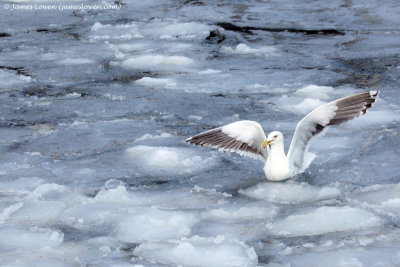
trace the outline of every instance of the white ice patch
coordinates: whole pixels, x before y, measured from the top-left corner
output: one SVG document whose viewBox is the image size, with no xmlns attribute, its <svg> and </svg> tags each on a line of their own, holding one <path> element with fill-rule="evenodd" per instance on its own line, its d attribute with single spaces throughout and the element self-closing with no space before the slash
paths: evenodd
<svg viewBox="0 0 400 267">
<path fill-rule="evenodd" d="M 4 209 L 0 214 L 0 224 L 4 223 L 9 217 L 9 216 L 17 211 L 22 207 L 23 207 L 23 203 L 16 203 Z"/>
<path fill-rule="evenodd" d="M 8 194 L 25 195 L 29 194 L 35 188 L 44 182 L 44 180 L 37 177 L 25 177 L 17 179 L 11 181 L 7 181 L 7 180 L 0 181 L 0 193 Z"/>
<path fill-rule="evenodd" d="M 176 87 L 176 82 L 174 79 L 166 78 L 158 78 L 144 77 L 140 79 L 135 81 L 135 83 L 142 86 L 158 88 L 163 88 L 172 89 Z"/>
<path fill-rule="evenodd" d="M 180 22 L 172 20 L 168 20 L 164 21 L 155 21 L 150 23 L 146 23 L 141 29 L 144 34 L 151 37 L 155 38 L 166 39 L 203 39 L 207 37 L 212 27 L 208 25 L 195 22 Z"/>
<path fill-rule="evenodd" d="M 267 226 L 270 232 L 276 235 L 291 236 L 311 236 L 334 232 L 342 231 L 359 230 L 383 224 L 383 222 L 380 218 L 369 212 L 362 209 L 347 206 L 341 207 L 332 207 L 324 206 L 315 209 L 309 212 L 291 215 L 281 220 L 275 221 L 274 223 Z"/>
<path fill-rule="evenodd" d="M 164 264 L 170 264 L 186 266 L 195 266 L 218 267 L 222 266 L 231 267 L 237 266 L 244 267 L 256 266 L 258 262 L 257 256 L 253 248 L 249 247 L 240 241 L 227 239 L 223 236 L 218 236 L 214 238 L 205 238 L 197 236 L 189 238 L 184 238 L 180 240 L 172 241 L 165 243 L 150 243 L 142 244 L 134 250 L 133 254 L 139 256 Z"/>
<path fill-rule="evenodd" d="M 9 222 L 16 223 L 24 224 L 34 222 L 39 222 L 54 223 L 59 222 L 63 211 L 67 207 L 63 201 L 31 201 L 27 200 L 19 209 L 15 211 L 9 219 Z"/>
<path fill-rule="evenodd" d="M 295 113 L 306 114 L 310 112 L 314 109 L 326 103 L 327 102 L 322 101 L 318 99 L 310 98 L 306 98 L 301 102 L 295 105 L 290 106 L 289 109 Z"/>
<path fill-rule="evenodd" d="M 310 85 L 299 89 L 294 92 L 294 95 L 309 98 L 320 99 L 324 100 L 329 99 L 334 92 L 334 91 L 333 87 L 324 86 Z"/>
<path fill-rule="evenodd" d="M 148 140 L 159 139 L 172 137 L 172 135 L 168 133 L 164 132 L 158 135 L 146 134 L 138 138 L 133 142 L 136 142 L 146 140 Z"/>
<path fill-rule="evenodd" d="M 91 32 L 89 38 L 92 40 L 108 40 L 112 39 L 117 40 L 129 40 L 135 38 L 143 38 L 143 35 L 140 33 L 136 24 L 132 23 L 131 24 L 117 25 L 101 24 L 100 22 L 96 22 L 91 28 Z"/>
<path fill-rule="evenodd" d="M 46 183 L 48 184 L 43 184 L 39 186 L 31 193 L 27 196 L 27 198 L 34 199 L 53 199 L 66 192 L 67 190 L 65 186 L 51 183 Z"/>
<path fill-rule="evenodd" d="M 134 56 L 120 62 L 111 62 L 111 66 L 120 66 L 124 68 L 131 69 L 138 69 L 159 70 L 175 70 L 184 68 L 193 65 L 194 60 L 185 56 L 178 56 L 156 55 L 142 55 L 140 56 Z"/>
<path fill-rule="evenodd" d="M 256 83 L 252 84 L 246 85 L 246 92 L 256 93 L 263 92 L 271 94 L 274 94 L 281 95 L 290 91 L 290 89 L 286 88 L 275 88 L 268 84 L 263 84 Z"/>
<path fill-rule="evenodd" d="M 340 195 L 340 190 L 334 187 L 319 187 L 313 186 L 303 183 L 299 184 L 291 183 L 272 183 L 269 182 L 265 183 L 261 183 L 249 188 L 239 190 L 239 193 L 251 197 L 262 200 L 267 200 L 276 203 L 292 204 L 294 203 L 309 202 L 324 199 L 332 198 L 336 197 Z"/>
<path fill-rule="evenodd" d="M 104 97 L 113 101 L 123 101 L 125 98 L 125 96 L 119 95 L 114 95 L 109 93 L 105 93 L 107 94 L 104 94 Z"/>
<path fill-rule="evenodd" d="M 224 46 L 221 47 L 221 51 L 225 53 L 232 54 L 249 54 L 262 55 L 266 55 L 271 54 L 277 51 L 278 50 L 274 47 L 270 46 L 265 46 L 254 48 L 252 48 L 245 44 L 241 43 L 242 44 L 238 44 L 235 48 Z"/>
<path fill-rule="evenodd" d="M 372 110 L 368 110 L 366 114 L 354 120 L 348 121 L 347 125 L 351 127 L 360 127 L 364 128 L 374 124 L 377 125 L 387 126 L 387 124 L 394 122 L 398 122 L 400 121 L 400 117 L 398 113 L 392 110 L 378 110 L 370 109 Z"/>
<path fill-rule="evenodd" d="M 98 192 L 98 193 L 90 202 L 94 203 L 98 202 L 103 203 L 125 203 L 131 205 L 138 205 L 142 204 L 146 202 L 144 197 L 142 198 L 135 197 L 134 195 L 127 191 L 125 186 L 120 185 L 115 188 L 105 189 L 104 189 Z"/>
<path fill-rule="evenodd" d="M 263 203 L 262 204 L 256 203 L 250 203 L 246 204 L 233 204 L 225 205 L 219 208 L 213 209 L 209 211 L 201 213 L 202 218 L 209 220 L 226 222 L 228 223 L 246 221 L 251 221 L 263 219 L 264 220 L 268 220 L 272 218 L 277 214 L 278 210 L 277 206 L 270 205 Z"/>
<path fill-rule="evenodd" d="M 31 78 L 26 76 L 14 74 L 14 73 L 3 70 L 0 69 L 0 89 L 10 89 L 10 87 L 21 86 L 25 85 L 33 81 Z"/>
<path fill-rule="evenodd" d="M 400 217 L 400 184 L 394 184 L 390 185 L 375 185 L 367 187 L 355 193 L 349 197 L 349 199 L 367 208 L 372 209 L 378 213 L 391 216 L 391 217 L 399 219 Z"/>
<path fill-rule="evenodd" d="M 128 210 L 129 215 L 125 215 L 120 219 L 116 228 L 116 234 L 119 239 L 126 242 L 143 242 L 156 241 L 180 238 L 191 234 L 191 227 L 199 221 L 196 216 L 190 213 L 174 211 L 166 211 L 155 208 L 132 208 Z"/>
<path fill-rule="evenodd" d="M 90 59 L 84 58 L 67 58 L 62 60 L 61 60 L 57 62 L 58 64 L 63 65 L 76 65 L 91 64 L 95 63 L 95 61 Z"/>
<path fill-rule="evenodd" d="M 186 148 L 162 147 L 158 147 L 139 145 L 141 146 L 135 146 L 127 149 L 127 156 L 140 171 L 147 173 L 178 174 L 193 173 L 207 168 L 211 166 L 216 162 L 213 156 L 199 156 L 199 154 L 194 152 L 190 149 Z"/>
<path fill-rule="evenodd" d="M 163 21 L 159 20 L 152 20 L 154 21 L 143 23 L 135 23 L 111 25 L 107 24 L 101 24 L 100 22 L 96 22 L 91 28 L 90 39 L 95 40 L 108 40 L 112 39 L 117 40 L 130 40 L 136 38 L 170 39 L 204 39 L 214 27 L 196 22 L 181 22 L 174 20 L 167 20 Z"/>
<path fill-rule="evenodd" d="M 211 69 L 207 69 L 205 70 L 197 72 L 201 75 L 212 75 L 221 73 L 223 71 Z"/>
<path fill-rule="evenodd" d="M 0 229 L 0 248 L 4 251 L 12 249 L 35 249 L 47 247 L 55 247 L 59 245 L 63 242 L 63 233 L 59 231 L 55 230 L 48 229 L 35 227 L 30 228 L 29 230 L 17 228 L 6 227 Z"/>
</svg>

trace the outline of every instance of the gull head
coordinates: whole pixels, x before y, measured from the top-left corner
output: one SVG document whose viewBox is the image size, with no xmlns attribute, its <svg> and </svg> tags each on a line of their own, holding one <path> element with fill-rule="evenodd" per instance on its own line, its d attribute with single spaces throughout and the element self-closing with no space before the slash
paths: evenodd
<svg viewBox="0 0 400 267">
<path fill-rule="evenodd" d="M 269 133 L 267 139 L 263 141 L 261 145 L 263 150 L 269 146 L 274 144 L 283 142 L 283 134 L 281 132 L 277 131 L 273 131 Z"/>
</svg>

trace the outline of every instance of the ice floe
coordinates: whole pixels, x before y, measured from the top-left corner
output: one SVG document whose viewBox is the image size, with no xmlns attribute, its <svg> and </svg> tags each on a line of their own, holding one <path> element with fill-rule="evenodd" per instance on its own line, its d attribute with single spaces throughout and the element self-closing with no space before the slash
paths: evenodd
<svg viewBox="0 0 400 267">
<path fill-rule="evenodd" d="M 275 221 L 274 223 L 268 225 L 267 227 L 270 232 L 276 235 L 289 236 L 308 236 L 319 235 L 333 232 L 344 231 L 352 231 L 364 229 L 369 227 L 378 226 L 383 224 L 383 220 L 372 213 L 362 209 L 348 206 L 338 207 L 323 206 L 313 210 L 301 213 L 290 215 L 283 219 Z"/>
<path fill-rule="evenodd" d="M 134 255 L 141 256 L 159 263 L 166 264 L 177 264 L 185 266 L 241 266 L 245 267 L 256 266 L 258 261 L 254 249 L 237 240 L 230 240 L 221 235 L 213 238 L 206 238 L 195 236 L 174 241 L 171 241 L 165 244 L 159 243 L 152 243 L 142 244 L 133 251 Z"/>
<path fill-rule="evenodd" d="M 327 199 L 336 197 L 340 195 L 340 190 L 335 187 L 322 187 L 312 186 L 305 183 L 274 183 L 268 182 L 266 183 L 261 183 L 249 188 L 239 190 L 240 193 L 247 196 L 262 200 L 267 200 L 276 203 L 287 203 L 285 204 L 294 203 L 309 202 L 323 199 Z"/>
<path fill-rule="evenodd" d="M 183 174 L 192 173 L 209 168 L 216 162 L 213 156 L 202 156 L 190 149 L 186 148 L 162 147 L 157 147 L 140 145 L 132 147 L 127 150 L 127 155 L 139 170 L 146 173 L 164 173 L 169 175 L 174 174 Z"/>
</svg>

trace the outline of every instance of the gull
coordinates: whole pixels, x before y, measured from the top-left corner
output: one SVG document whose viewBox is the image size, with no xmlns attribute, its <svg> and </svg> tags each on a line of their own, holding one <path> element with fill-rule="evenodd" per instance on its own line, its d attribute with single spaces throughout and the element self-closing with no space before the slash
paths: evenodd
<svg viewBox="0 0 400 267">
<path fill-rule="evenodd" d="M 322 132 L 326 127 L 340 124 L 365 114 L 375 101 L 379 91 L 369 91 L 348 96 L 322 105 L 316 108 L 303 118 L 297 125 L 287 154 L 285 154 L 284 141 L 284 135 L 279 131 L 272 131 L 266 136 L 261 126 L 258 122 L 247 120 L 238 121 L 198 134 L 187 139 L 185 141 L 192 144 L 203 146 L 210 146 L 224 151 L 235 152 L 243 156 L 247 156 L 265 161 L 264 172 L 267 179 L 273 181 L 281 181 L 292 177 L 304 171 L 309 165 L 316 155 L 308 152 L 308 148 L 311 140 Z"/>
</svg>

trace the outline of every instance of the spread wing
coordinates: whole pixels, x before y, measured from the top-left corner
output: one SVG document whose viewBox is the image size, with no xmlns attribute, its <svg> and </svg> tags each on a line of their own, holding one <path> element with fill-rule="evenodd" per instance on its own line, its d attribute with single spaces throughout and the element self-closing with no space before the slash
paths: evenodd
<svg viewBox="0 0 400 267">
<path fill-rule="evenodd" d="M 244 121 L 239 121 L 217 128 L 196 135 L 185 140 L 186 142 L 197 145 L 203 146 L 209 146 L 221 149 L 222 150 L 231 152 L 235 152 L 243 156 L 247 156 L 265 161 L 267 158 L 267 151 L 261 149 L 261 144 L 266 138 L 265 134 L 260 124 L 254 121 L 242 120 Z"/>
<path fill-rule="evenodd" d="M 311 138 L 317 135 L 327 126 L 336 125 L 343 123 L 366 113 L 367 109 L 369 109 L 375 101 L 379 91 L 370 91 L 348 96 L 320 106 L 315 109 L 302 119 L 297 125 L 288 153 L 288 158 L 293 168 L 300 169 L 304 168 L 304 157 L 307 150 L 308 144 Z"/>
</svg>

